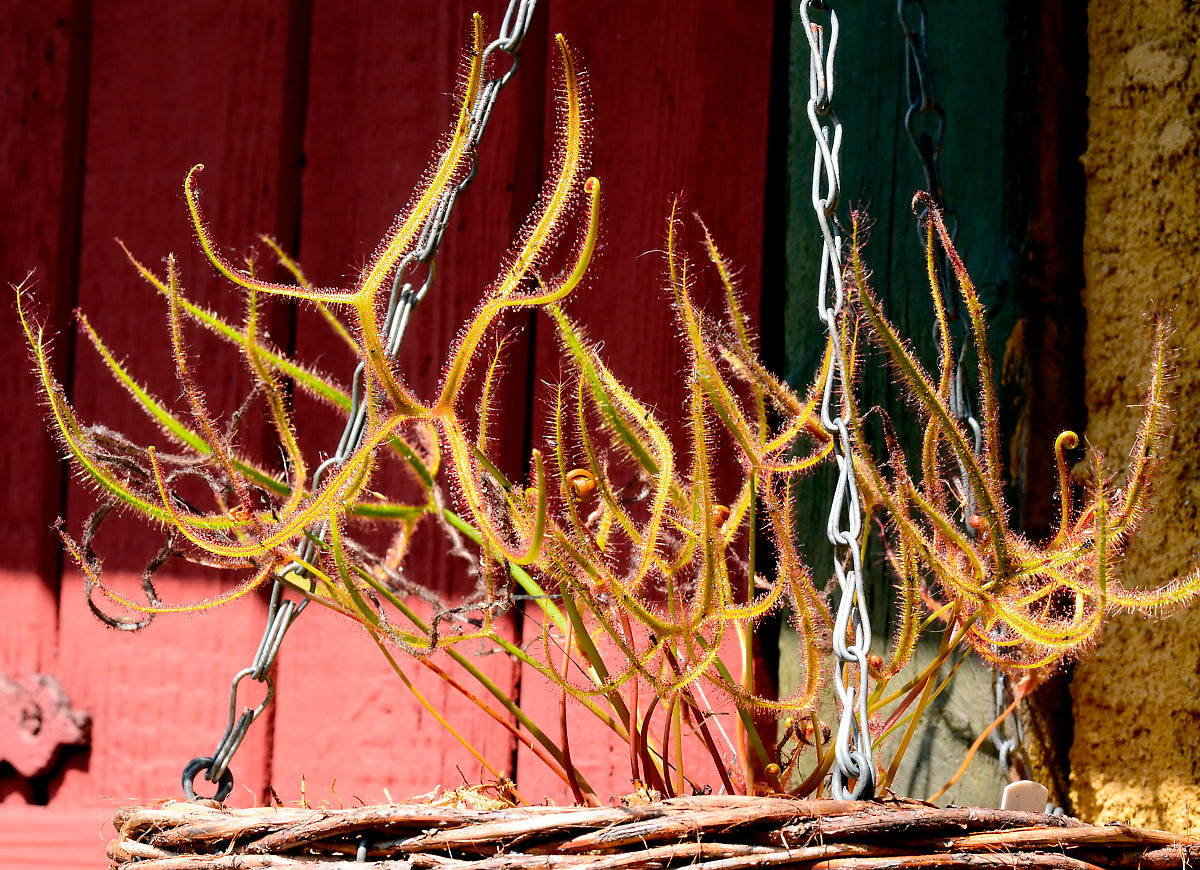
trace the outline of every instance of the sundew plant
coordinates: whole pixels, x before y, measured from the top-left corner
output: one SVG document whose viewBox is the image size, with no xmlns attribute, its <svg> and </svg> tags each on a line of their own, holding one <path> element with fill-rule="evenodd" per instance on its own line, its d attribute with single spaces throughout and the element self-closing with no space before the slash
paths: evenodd
<svg viewBox="0 0 1200 870">
<path fill-rule="evenodd" d="M 445 194 L 471 172 L 470 110 L 485 75 L 478 17 L 460 91 L 461 111 L 416 191 L 351 287 L 319 288 L 269 239 L 293 283 L 273 283 L 226 257 L 203 213 L 195 166 L 183 183 L 191 221 L 207 259 L 245 304 L 240 324 L 191 302 L 173 258 L 158 272 L 128 254 L 134 270 L 161 295 L 184 408 L 148 393 L 80 313 L 80 328 L 111 373 L 160 430 L 159 444 L 145 445 L 78 417 L 52 373 L 47 343 L 31 312 L 28 291 L 17 288 L 18 307 L 53 426 L 80 477 L 102 500 L 79 539 L 61 534 L 93 595 L 146 615 L 227 604 L 266 582 L 278 581 L 365 626 L 406 684 L 412 668 L 429 667 L 534 752 L 584 802 L 605 802 L 573 761 L 564 705 L 579 704 L 630 748 L 630 777 L 661 796 L 688 794 L 703 787 L 683 746 L 700 747 L 728 792 L 820 795 L 834 755 L 817 707 L 832 666 L 830 592 L 804 561 L 792 523 L 796 481 L 832 455 L 817 409 L 834 347 L 827 346 L 808 392 L 799 394 L 763 366 L 729 264 L 703 225 L 673 210 L 666 218 L 663 273 L 686 359 L 687 422 L 681 440 L 619 378 L 564 305 L 586 274 L 598 234 L 601 181 L 586 174 L 586 117 L 577 64 L 562 38 L 556 160 L 535 211 L 444 357 L 440 383 L 430 395 L 417 394 L 394 363 L 385 324 L 392 282 Z M 900 605 L 889 655 L 872 659 L 870 709 L 883 786 L 889 784 L 922 711 L 946 683 L 967 648 L 1032 685 L 1044 670 L 1087 649 L 1113 610 L 1159 611 L 1183 603 L 1200 589 L 1197 574 L 1153 590 L 1126 590 L 1117 576 L 1123 549 L 1143 513 L 1167 424 L 1168 326 L 1156 323 L 1142 420 L 1120 489 L 1095 451 L 1090 483 L 1078 493 L 1064 454 L 1079 438 L 1067 431 L 1056 440 L 1062 515 L 1052 540 L 1032 543 L 1009 525 L 984 312 L 935 208 L 928 204 L 929 275 L 942 352 L 932 372 L 915 356 L 871 289 L 855 217 L 840 346 L 851 380 L 868 341 L 880 348 L 925 432 L 916 454 L 897 441 L 883 413 L 861 408 L 852 388 L 839 400 L 852 434 L 854 467 L 867 516 L 883 524 Z M 544 412 L 550 437 L 529 452 L 525 480 L 509 480 L 500 470 L 495 446 L 505 429 L 496 402 L 508 315 L 534 308 L 555 329 L 564 374 Z M 136 516 L 167 539 L 166 555 L 228 570 L 230 590 L 211 602 L 135 601 L 107 586 L 91 543 L 101 519 L 112 509 Z M 242 356 L 253 385 L 238 414 L 259 413 L 274 431 L 280 457 L 266 462 L 238 440 L 239 426 L 210 414 L 185 335 L 196 328 L 212 332 Z M 259 322 L 265 296 L 317 309 L 353 349 L 364 372 L 354 392 L 274 346 Z M 969 318 L 980 383 L 981 445 L 949 410 L 954 357 L 932 252 L 938 242 L 948 251 Z M 782 607 L 799 633 L 802 682 L 790 698 L 757 695 L 751 644 L 756 623 Z M 555 723 L 536 722 L 483 673 L 470 653 L 482 638 L 558 688 L 564 709 Z M 340 421 L 365 406 L 362 430 L 345 455 L 316 474 L 292 416 L 295 392 L 307 393 Z M 467 599 L 435 602 L 404 571 L 412 540 L 439 535 L 448 558 L 468 561 L 478 587 Z M 923 633 L 936 628 L 941 642 L 936 660 L 902 685 L 894 685 Z M 708 269 L 724 287 L 724 311 L 701 311 L 692 292 L 699 271 Z M 532 642 L 513 643 L 501 618 L 519 605 L 541 628 Z M 404 466 L 415 500 L 378 491 L 384 461 Z M 721 729 L 717 709 L 737 709 L 733 728 Z M 885 449 L 877 453 L 865 429 L 881 429 Z M 501 769 L 465 745 L 497 779 Z M 765 734 L 764 713 L 785 725 Z M 760 540 L 770 541 L 770 566 L 759 555 Z"/>
</svg>

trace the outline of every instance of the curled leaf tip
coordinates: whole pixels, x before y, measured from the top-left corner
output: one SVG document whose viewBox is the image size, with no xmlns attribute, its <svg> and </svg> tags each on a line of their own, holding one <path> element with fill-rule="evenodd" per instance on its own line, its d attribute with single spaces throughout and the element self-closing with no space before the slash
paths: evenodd
<svg viewBox="0 0 1200 870">
<path fill-rule="evenodd" d="M 937 207 L 934 199 L 930 193 L 919 189 L 913 197 L 911 206 L 914 214 L 920 214 L 921 208 L 927 209 L 931 207 Z"/>
</svg>

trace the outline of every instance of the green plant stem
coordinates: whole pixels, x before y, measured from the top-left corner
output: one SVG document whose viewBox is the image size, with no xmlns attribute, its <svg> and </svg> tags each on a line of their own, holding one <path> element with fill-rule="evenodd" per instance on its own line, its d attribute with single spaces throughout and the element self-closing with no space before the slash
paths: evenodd
<svg viewBox="0 0 1200 870">
<path fill-rule="evenodd" d="M 582 650 L 590 668 L 589 675 L 597 686 L 609 683 L 609 673 L 600 654 L 583 623 L 582 617 L 566 584 L 561 584 L 560 590 L 564 607 L 567 612 L 578 646 Z M 630 731 L 636 728 L 635 716 L 626 706 L 618 690 L 614 688 L 604 693 L 605 697 L 623 726 L 627 740 Z"/>
<path fill-rule="evenodd" d="M 394 671 L 417 701 L 432 715 L 442 728 L 453 737 L 484 766 L 495 779 L 507 781 L 509 778 L 493 767 L 483 754 L 476 749 L 424 696 L 408 677 L 396 661 L 378 633 L 372 629 L 370 633 Z M 529 804 L 512 786 L 512 792 L 521 804 Z"/>
<path fill-rule="evenodd" d="M 564 763 L 560 749 L 509 695 L 459 651 L 450 646 L 446 648 L 446 653 L 474 679 L 499 701 L 501 705 L 540 743 L 561 767 Z M 427 626 L 397 595 L 384 584 L 366 576 L 368 582 L 420 630 L 428 632 Z M 528 658 L 527 654 L 503 639 L 496 638 L 498 643 L 510 653 Z M 580 786 L 589 792 L 594 792 L 583 777 L 579 775 Z M 602 713 L 597 710 L 598 718 L 603 719 Z"/>
<path fill-rule="evenodd" d="M 834 762 L 836 754 L 833 743 L 822 745 L 822 738 L 818 720 L 814 725 L 814 749 L 818 762 L 815 768 L 809 775 L 792 793 L 801 796 L 807 796 L 815 792 L 819 798 L 822 784 Z"/>
<path fill-rule="evenodd" d="M 571 757 L 567 715 L 567 694 L 565 686 L 570 665 L 569 659 L 572 639 L 568 633 L 564 650 L 564 665 L 563 684 L 560 688 L 559 699 L 559 713 L 560 737 L 564 769 L 567 782 L 577 803 L 581 805 L 588 803 L 580 786 L 578 776 Z M 591 804 L 600 805 L 593 797 Z"/>
<path fill-rule="evenodd" d="M 1022 697 L 1016 697 L 1008 706 L 977 738 L 971 746 L 959 768 L 947 783 L 935 794 L 929 800 L 934 802 L 938 799 L 955 784 L 965 771 L 978 749 L 995 728 L 1014 711 Z"/>
<path fill-rule="evenodd" d="M 726 768 L 724 761 L 708 727 L 707 720 L 708 715 L 714 715 L 711 709 L 707 710 L 699 705 L 690 689 L 683 689 L 683 698 L 690 708 L 690 712 L 698 717 L 697 728 L 705 746 L 713 760 L 726 792 L 731 795 L 737 792 Z M 664 648 L 669 662 L 678 673 L 678 666 L 673 654 L 669 648 Z"/>
<path fill-rule="evenodd" d="M 542 746 L 534 742 L 524 733 L 481 698 L 473 693 L 443 669 L 425 657 L 416 657 L 416 660 L 449 686 L 457 691 L 511 734 L 516 740 L 524 745 L 540 759 L 550 770 L 567 784 L 577 791 L 579 786 L 575 783 L 573 769 L 570 765 L 564 742 L 564 755 L 565 765 L 558 765 Z M 581 804 L 586 802 L 580 794 L 577 798 Z"/>
<path fill-rule="evenodd" d="M 900 763 L 916 730 L 916 728 L 933 696 L 937 674 L 965 634 L 967 630 L 977 617 L 976 612 L 956 633 L 944 632 L 939 647 L 939 651 L 933 662 L 924 671 L 924 686 L 917 707 L 909 714 L 911 718 L 897 750 L 880 786 L 886 788 L 893 782 Z M 953 626 L 954 620 L 953 614 L 947 622 Z"/>
<path fill-rule="evenodd" d="M 882 730 L 878 739 L 881 740 L 889 735 L 901 724 L 907 722 L 909 718 L 905 712 L 914 700 L 920 695 L 926 683 L 921 682 L 910 691 L 900 705 L 892 711 Z M 966 660 L 966 656 L 962 655 L 954 662 L 947 676 L 936 683 L 936 687 L 929 699 L 930 702 L 934 701 L 948 686 L 960 667 Z"/>
<path fill-rule="evenodd" d="M 752 717 L 748 711 L 739 706 L 737 712 L 743 726 L 751 748 L 755 753 L 760 763 L 764 766 L 770 762 L 770 758 L 765 746 L 762 741 Z M 714 661 L 714 665 L 722 679 L 731 685 L 736 685 L 730 672 L 722 660 L 718 656 Z M 707 645 L 703 638 L 696 638 L 701 647 L 707 650 Z"/>
</svg>

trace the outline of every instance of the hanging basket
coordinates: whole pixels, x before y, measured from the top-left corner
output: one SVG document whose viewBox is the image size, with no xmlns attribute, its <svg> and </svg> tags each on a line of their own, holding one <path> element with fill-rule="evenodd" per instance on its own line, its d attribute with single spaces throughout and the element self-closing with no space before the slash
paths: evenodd
<svg viewBox="0 0 1200 870">
<path fill-rule="evenodd" d="M 316 870 L 355 865 L 394 870 L 556 870 L 561 867 L 588 870 L 691 868 L 706 870 L 793 866 L 821 870 L 886 870 L 893 868 L 1050 868 L 1065 870 L 1180 868 L 1200 864 L 1200 839 L 1115 824 L 1095 827 L 1066 817 L 979 808 L 940 808 L 914 801 L 853 802 L 716 796 L 698 796 L 625 807 L 595 808 L 533 807 L 487 810 L 440 806 L 395 804 L 342 809 L 261 808 L 226 809 L 201 803 L 172 802 L 158 807 L 123 808 L 113 820 L 120 836 L 108 846 L 108 857 L 121 870 L 181 870 L 294 867 Z"/>
</svg>

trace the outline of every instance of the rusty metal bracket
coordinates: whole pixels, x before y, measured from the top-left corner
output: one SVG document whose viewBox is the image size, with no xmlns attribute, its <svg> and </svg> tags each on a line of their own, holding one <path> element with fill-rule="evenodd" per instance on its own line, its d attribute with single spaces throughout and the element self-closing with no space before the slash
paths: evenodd
<svg viewBox="0 0 1200 870">
<path fill-rule="evenodd" d="M 19 775 L 29 778 L 45 775 L 54 769 L 63 748 L 90 745 L 90 717 L 88 713 L 73 708 L 65 691 L 54 676 L 35 674 L 17 682 L 0 672 L 0 760 L 9 763 Z"/>
</svg>

